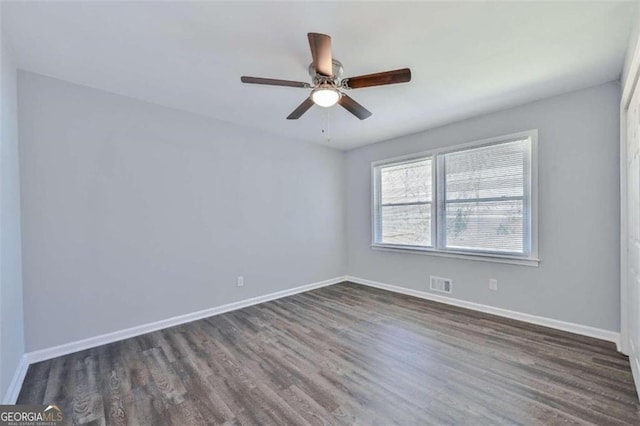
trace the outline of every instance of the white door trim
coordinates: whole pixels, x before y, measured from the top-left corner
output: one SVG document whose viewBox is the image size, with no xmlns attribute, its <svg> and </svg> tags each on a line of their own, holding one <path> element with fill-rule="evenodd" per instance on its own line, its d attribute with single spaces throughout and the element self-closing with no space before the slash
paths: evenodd
<svg viewBox="0 0 640 426">
<path fill-rule="evenodd" d="M 628 74 L 626 79 L 623 83 L 620 107 L 620 298 L 621 304 L 620 351 L 625 354 L 629 355 L 631 351 L 629 344 L 628 289 L 627 238 L 628 227 L 627 216 L 627 119 L 627 111 L 640 75 L 640 43 L 637 42 L 635 47 Z"/>
</svg>

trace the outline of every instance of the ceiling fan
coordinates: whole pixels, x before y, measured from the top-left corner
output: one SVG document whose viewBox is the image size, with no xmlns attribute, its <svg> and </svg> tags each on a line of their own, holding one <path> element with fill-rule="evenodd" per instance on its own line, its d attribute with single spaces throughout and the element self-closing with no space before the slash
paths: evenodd
<svg viewBox="0 0 640 426">
<path fill-rule="evenodd" d="M 324 107 L 331 107 L 337 103 L 361 120 L 371 117 L 372 113 L 342 91 L 344 90 L 409 82 L 411 78 L 411 70 L 407 68 L 346 78 L 342 78 L 343 68 L 341 62 L 332 58 L 331 37 L 325 34 L 313 33 L 308 33 L 308 38 L 311 50 L 313 61 L 309 66 L 309 73 L 312 79 L 312 84 L 294 81 L 265 78 L 242 76 L 241 81 L 245 83 L 292 87 L 305 88 L 312 88 L 310 96 L 304 101 L 289 115 L 286 119 L 298 119 L 314 104 Z"/>
</svg>

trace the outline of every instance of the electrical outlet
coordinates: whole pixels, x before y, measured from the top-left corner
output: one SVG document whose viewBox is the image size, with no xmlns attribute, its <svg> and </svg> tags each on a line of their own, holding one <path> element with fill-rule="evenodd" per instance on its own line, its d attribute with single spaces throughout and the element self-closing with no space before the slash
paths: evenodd
<svg viewBox="0 0 640 426">
<path fill-rule="evenodd" d="M 498 284 L 497 279 L 492 279 L 494 278 L 490 279 L 489 280 L 489 289 L 493 291 L 497 291 L 498 289 Z"/>
<path fill-rule="evenodd" d="M 244 286 L 244 277 L 242 276 L 238 276 L 237 279 L 237 286 L 240 287 Z"/>
</svg>

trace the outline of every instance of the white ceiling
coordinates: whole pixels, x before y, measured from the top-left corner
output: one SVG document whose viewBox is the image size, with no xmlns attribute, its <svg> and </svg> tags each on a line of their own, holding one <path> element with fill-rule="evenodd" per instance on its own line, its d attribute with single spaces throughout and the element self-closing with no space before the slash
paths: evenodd
<svg viewBox="0 0 640 426">
<path fill-rule="evenodd" d="M 348 2 L 38 2 L 2 2 L 3 24 L 16 52 L 19 67 L 26 70 L 259 129 L 284 136 L 347 149 L 411 133 L 478 114 L 617 79 L 621 71 L 635 3 L 623 2 Z M 240 75 L 310 81 L 306 70 L 311 61 L 306 32 L 321 32 L 332 36 L 334 57 L 343 62 L 346 77 L 410 66 L 413 76 L 411 83 L 349 91 L 350 95 L 374 113 L 362 122 L 338 106 L 326 109 L 315 106 L 296 122 L 284 118 L 309 95 L 306 89 L 241 84 Z M 321 133 L 328 121 L 330 141 Z"/>
</svg>

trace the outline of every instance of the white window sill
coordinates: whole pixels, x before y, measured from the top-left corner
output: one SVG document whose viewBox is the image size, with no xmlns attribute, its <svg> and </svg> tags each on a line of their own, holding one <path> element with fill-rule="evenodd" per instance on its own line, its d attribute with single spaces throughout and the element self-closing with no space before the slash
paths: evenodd
<svg viewBox="0 0 640 426">
<path fill-rule="evenodd" d="M 517 265 L 539 267 L 540 260 L 536 258 L 529 258 L 505 255 L 484 253 L 480 254 L 472 253 L 449 251 L 436 250 L 428 248 L 424 248 L 407 246 L 401 246 L 386 244 L 371 244 L 371 249 L 382 251 L 397 252 L 401 252 L 413 254 L 419 254 L 451 258 L 498 263 L 512 264 Z"/>
</svg>

